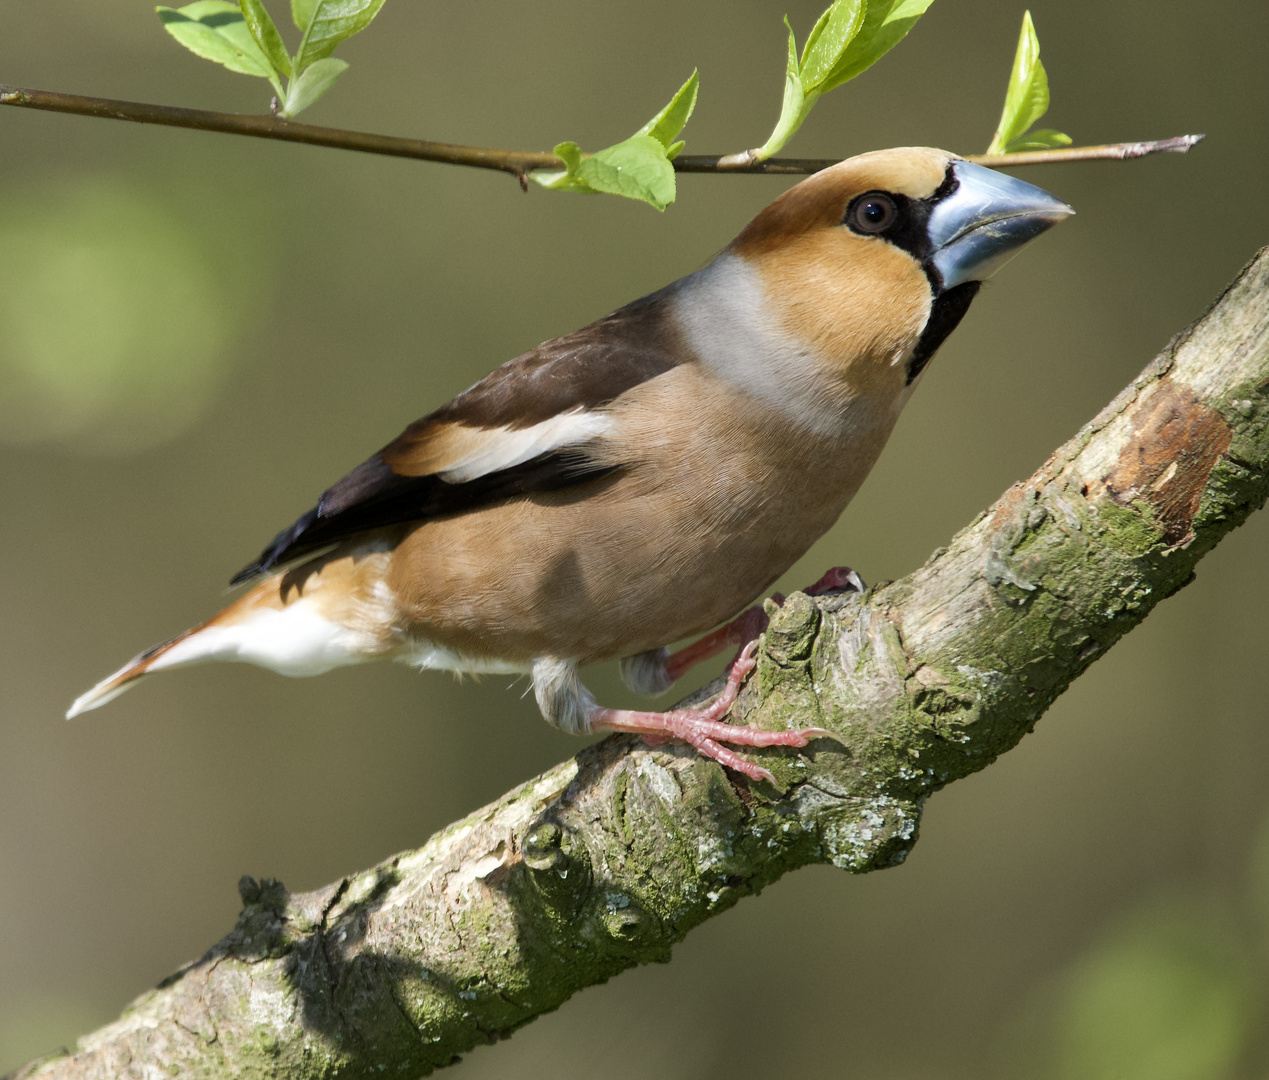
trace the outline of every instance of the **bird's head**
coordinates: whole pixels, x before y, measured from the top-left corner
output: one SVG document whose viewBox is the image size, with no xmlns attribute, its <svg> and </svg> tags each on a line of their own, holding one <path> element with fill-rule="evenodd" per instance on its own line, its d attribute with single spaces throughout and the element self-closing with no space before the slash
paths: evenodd
<svg viewBox="0 0 1269 1080">
<path fill-rule="evenodd" d="M 784 329 L 831 362 L 837 361 L 856 392 L 888 390 L 891 398 L 910 386 L 967 309 L 981 283 L 1028 242 L 1074 211 L 1069 206 L 1040 188 L 935 148 L 901 148 L 862 154 L 817 173 L 780 196 L 747 226 L 727 250 L 761 275 L 772 314 Z"/>
</svg>

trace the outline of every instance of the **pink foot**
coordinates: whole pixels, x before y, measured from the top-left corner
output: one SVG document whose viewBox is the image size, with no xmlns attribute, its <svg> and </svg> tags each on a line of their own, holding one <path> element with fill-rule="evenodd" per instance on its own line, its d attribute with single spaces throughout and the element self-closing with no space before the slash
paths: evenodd
<svg viewBox="0 0 1269 1080">
<path fill-rule="evenodd" d="M 745 760 L 719 743 L 723 742 L 752 747 L 777 746 L 805 747 L 813 738 L 838 738 L 826 729 L 815 727 L 771 732 L 727 723 L 720 720 L 734 704 L 744 679 L 757 664 L 752 655 L 757 642 L 749 641 L 731 667 L 726 686 L 715 700 L 704 708 L 679 709 L 663 713 L 608 709 L 596 706 L 588 716 L 592 731 L 612 730 L 639 734 L 653 746 L 672 738 L 687 742 L 704 755 L 754 780 L 765 780 L 775 783 L 770 771 Z"/>
</svg>

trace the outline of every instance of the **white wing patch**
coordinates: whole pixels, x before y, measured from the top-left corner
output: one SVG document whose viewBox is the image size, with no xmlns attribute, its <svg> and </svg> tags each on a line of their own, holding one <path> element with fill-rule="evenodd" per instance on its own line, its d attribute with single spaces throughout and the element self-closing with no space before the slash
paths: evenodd
<svg viewBox="0 0 1269 1080">
<path fill-rule="evenodd" d="M 608 413 L 578 408 L 523 429 L 500 428 L 490 429 L 455 427 L 446 432 L 445 446 L 447 461 L 436 473 L 443 481 L 458 484 L 522 464 L 544 454 L 569 446 L 578 445 L 611 432 L 612 420 Z"/>
</svg>

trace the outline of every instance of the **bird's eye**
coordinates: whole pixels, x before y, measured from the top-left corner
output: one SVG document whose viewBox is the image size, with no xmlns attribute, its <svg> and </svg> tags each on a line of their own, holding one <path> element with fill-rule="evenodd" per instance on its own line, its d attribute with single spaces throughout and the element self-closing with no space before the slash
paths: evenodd
<svg viewBox="0 0 1269 1080">
<path fill-rule="evenodd" d="M 871 192 L 858 197 L 851 205 L 846 216 L 846 223 L 855 231 L 867 234 L 881 233 L 893 223 L 897 215 L 897 211 L 894 201 L 886 194 L 879 192 Z"/>
</svg>

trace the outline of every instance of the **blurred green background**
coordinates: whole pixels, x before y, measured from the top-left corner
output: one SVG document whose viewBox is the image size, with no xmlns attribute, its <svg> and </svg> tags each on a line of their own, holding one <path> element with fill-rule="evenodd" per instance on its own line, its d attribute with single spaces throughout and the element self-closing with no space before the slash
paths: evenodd
<svg viewBox="0 0 1269 1080">
<path fill-rule="evenodd" d="M 505 175 L 4 108 L 0 113 L 0 754 L 0 1071 L 74 1039 L 220 937 L 235 920 L 239 874 L 279 876 L 291 889 L 311 889 L 401 850 L 578 748 L 501 677 L 466 683 L 383 664 L 296 682 L 247 667 L 208 667 L 157 678 L 101 712 L 67 725 L 60 717 L 74 696 L 132 655 L 217 609 L 228 577 L 345 470 L 496 364 L 705 264 L 787 180 L 688 176 L 667 214 L 618 199 L 520 191 Z M 930 801 L 917 850 L 902 868 L 854 880 L 826 867 L 801 871 L 694 933 L 667 965 L 633 971 L 463 1062 L 455 1076 L 725 1078 L 801 1071 L 885 1080 L 981 1077 L 1148 1080 L 1269 1077 L 1269 723 L 1269 515 L 1260 515 L 1203 563 L 1197 580 L 1089 672 L 1014 753 Z M 1086 143 L 1207 132 L 1191 156 L 1026 170 L 1080 212 L 1001 273 L 939 356 L 864 493 L 782 585 L 793 588 L 846 561 L 872 582 L 904 575 L 1089 418 L 1215 296 L 1269 235 L 1269 8 L 1260 1 L 1061 2 L 1033 7 L 1056 102 L 1045 122 Z M 567 137 L 595 149 L 633 132 L 698 65 L 703 85 L 687 152 L 731 152 L 762 142 L 779 111 L 785 6 L 762 0 L 619 3 L 390 0 L 375 26 L 340 50 L 353 68 L 306 121 L 495 146 L 545 148 Z M 1023 6 L 998 0 L 940 0 L 899 49 L 869 73 L 823 100 L 787 152 L 828 156 L 909 143 L 980 152 L 995 127 Z M 0 82 L 209 108 L 263 111 L 268 87 L 185 54 L 141 0 L 0 0 Z M 611 669 L 590 675 L 602 701 L 629 701 Z M 822 0 L 788 0 L 787 12 L 803 37 Z"/>
</svg>

